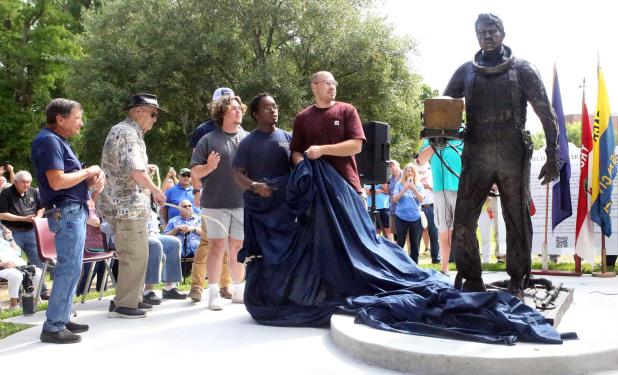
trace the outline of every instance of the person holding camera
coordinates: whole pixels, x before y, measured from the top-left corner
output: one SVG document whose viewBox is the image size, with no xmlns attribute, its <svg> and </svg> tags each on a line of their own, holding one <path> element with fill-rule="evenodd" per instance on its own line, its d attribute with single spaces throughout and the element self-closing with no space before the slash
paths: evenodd
<svg viewBox="0 0 618 375">
<path fill-rule="evenodd" d="M 421 219 L 421 203 L 424 199 L 424 189 L 422 184 L 420 183 L 416 166 L 412 163 L 408 163 L 405 167 L 403 171 L 401 180 L 396 184 L 393 197 L 393 201 L 397 203 L 396 212 L 396 226 L 398 235 L 397 244 L 403 249 L 408 235 L 410 239 L 410 256 L 416 264 L 418 262 L 420 243 L 423 231 Z"/>
</svg>

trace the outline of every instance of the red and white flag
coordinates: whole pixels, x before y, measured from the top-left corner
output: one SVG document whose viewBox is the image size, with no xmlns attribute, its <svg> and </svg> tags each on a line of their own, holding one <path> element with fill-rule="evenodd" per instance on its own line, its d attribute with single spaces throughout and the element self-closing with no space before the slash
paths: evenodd
<svg viewBox="0 0 618 375">
<path fill-rule="evenodd" d="M 593 148 L 592 131 L 587 108 L 585 102 L 585 98 L 582 101 L 582 122 L 580 164 L 580 175 L 576 227 L 576 236 L 575 251 L 577 255 L 589 263 L 594 264 L 594 238 L 593 223 L 590 216 L 590 212 L 592 203 L 592 189 L 591 184 L 592 180 L 593 154 Z"/>
</svg>

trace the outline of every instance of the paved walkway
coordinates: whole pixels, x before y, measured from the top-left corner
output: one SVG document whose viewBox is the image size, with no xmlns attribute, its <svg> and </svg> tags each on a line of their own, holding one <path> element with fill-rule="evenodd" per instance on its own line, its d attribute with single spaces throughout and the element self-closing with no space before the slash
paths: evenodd
<svg viewBox="0 0 618 375">
<path fill-rule="evenodd" d="M 24 371 L 43 371 L 47 374 L 71 374 L 77 372 L 91 374 L 130 374 L 135 372 L 149 374 L 190 374 L 195 371 L 205 374 L 220 373 L 285 374 L 394 374 L 394 372 L 366 364 L 352 357 L 335 346 L 328 328 L 283 328 L 260 326 L 253 321 L 241 304 L 228 304 L 223 311 L 215 312 L 208 310 L 205 302 L 196 304 L 186 301 L 165 301 L 143 319 L 131 320 L 107 318 L 108 299 L 77 304 L 77 322 L 89 324 L 92 330 L 83 334 L 83 342 L 71 345 L 54 345 L 41 343 L 38 339 L 44 317 L 44 311 L 29 317 L 20 317 L 9 320 L 38 325 L 0 341 L 0 355 L 5 369 L 16 369 L 18 365 Z M 602 279 L 584 276 L 559 278 L 566 286 L 575 288 L 575 304 L 586 304 L 590 313 L 587 319 L 604 322 L 608 328 L 605 334 L 618 340 L 618 325 L 615 320 L 618 309 L 618 296 L 600 293 L 618 293 L 618 279 Z M 576 321 L 569 321 L 568 311 L 564 321 L 565 330 L 576 330 L 581 335 L 588 335 L 587 323 L 582 316 Z M 505 273 L 488 273 L 485 278 L 489 281 L 507 278 Z"/>
</svg>

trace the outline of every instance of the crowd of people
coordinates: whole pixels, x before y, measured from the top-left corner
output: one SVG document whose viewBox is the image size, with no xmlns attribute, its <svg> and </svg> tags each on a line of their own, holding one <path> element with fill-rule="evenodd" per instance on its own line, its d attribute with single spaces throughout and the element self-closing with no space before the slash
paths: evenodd
<svg viewBox="0 0 618 375">
<path fill-rule="evenodd" d="M 81 272 L 81 258 L 84 248 L 108 247 L 114 250 L 118 259 L 115 269 L 118 281 L 115 299 L 110 302 L 109 314 L 113 317 L 141 318 L 163 299 L 189 299 L 198 303 L 208 274 L 208 307 L 213 310 L 223 309 L 221 297 L 242 303 L 244 291 L 244 265 L 237 260 L 245 235 L 243 206 L 251 196 L 270 197 L 274 188 L 268 182 L 277 177 L 289 175 L 294 165 L 306 157 L 328 159 L 360 196 L 367 192 L 372 207 L 370 185 L 361 188 L 353 155 L 359 152 L 364 138 L 359 117 L 352 105 L 333 101 L 337 84 L 330 72 L 317 72 L 310 83 L 317 103 L 297 115 L 295 144 L 291 133 L 277 128 L 278 108 L 274 97 L 267 93 L 259 93 L 247 108 L 230 88 L 218 88 L 210 106 L 212 118 L 198 127 L 189 141 L 193 154 L 189 168 L 169 169 L 159 188 L 153 181 L 153 173 L 159 167 L 149 164 L 143 137 L 155 124 L 161 109 L 155 96 L 147 94 L 135 95 L 125 109 L 128 117 L 111 129 L 104 146 L 101 165 L 83 169 L 66 140 L 78 134 L 83 125 L 79 103 L 66 99 L 54 99 L 46 108 L 47 126 L 37 136 L 32 154 L 40 188 L 31 188 L 32 176 L 26 171 L 13 172 L 12 165 L 2 166 L 9 173 L 11 184 L 4 184 L 0 198 L 0 213 L 6 237 L 10 237 L 14 248 L 23 250 L 39 282 L 42 265 L 37 253 L 32 219 L 46 215 L 56 236 L 60 262 L 55 270 L 57 296 L 50 304 L 41 339 L 48 342 L 76 342 L 89 327 L 68 320 L 71 296 L 85 291 L 84 279 L 76 292 L 76 284 Z M 408 240 L 410 257 L 418 263 L 421 238 L 427 235 L 433 264 L 440 261 L 432 199 L 433 185 L 431 167 L 415 159 L 401 171 L 395 159 L 390 162 L 391 177 L 384 184 L 376 185 L 375 198 L 383 235 L 403 248 Z M 17 308 L 19 299 L 16 293 L 25 273 L 15 271 L 14 257 L 2 252 L 2 270 L 10 284 L 10 308 Z M 182 276 L 182 260 L 189 258 L 193 262 L 191 292 L 187 295 L 177 289 Z M 341 120 L 340 124 L 326 123 L 317 131 L 304 124 L 324 117 L 325 108 Z M 249 134 L 240 125 L 247 109 L 258 127 Z M 162 280 L 164 284 L 160 299 L 154 289 Z M 42 299 L 50 298 L 50 290 L 43 284 Z M 47 149 L 55 158 L 42 158 Z M 102 244 L 101 233 L 105 233 L 108 243 Z M 335 127 L 345 126 L 343 133 Z M 103 275 L 99 264 L 97 275 Z"/>
<path fill-rule="evenodd" d="M 11 186 L 0 180 L 0 215 L 7 241 L 0 241 L 0 276 L 10 281 L 10 307 L 17 306 L 16 284 L 24 279 L 18 249 L 24 250 L 35 282 L 41 280 L 33 226 L 34 219 L 46 216 L 50 230 L 55 234 L 57 256 L 51 293 L 44 285 L 42 297 L 50 299 L 40 339 L 49 343 L 77 343 L 90 327 L 70 320 L 71 307 L 81 273 L 84 248 L 101 244 L 103 232 L 109 242 L 101 245 L 115 249 L 117 269 L 115 297 L 109 302 L 109 318 L 141 319 L 164 299 L 188 299 L 199 303 L 208 276 L 207 305 L 210 310 L 223 310 L 225 297 L 236 303 L 246 303 L 251 314 L 273 324 L 283 324 L 285 317 L 273 316 L 290 307 L 316 324 L 336 307 L 328 302 L 411 283 L 414 277 L 432 281 L 445 292 L 449 287 L 449 262 L 466 263 L 463 290 L 484 291 L 467 245 L 477 250 L 476 223 L 462 220 L 479 212 L 484 201 L 483 229 L 500 218 L 498 196 L 506 194 L 506 213 L 514 211 L 513 191 L 489 190 L 490 183 L 502 184 L 465 165 L 483 151 L 462 157 L 463 140 L 448 140 L 448 147 L 437 149 L 426 139 L 416 156 L 402 167 L 394 160 L 389 161 L 390 177 L 381 184 L 362 186 L 354 156 L 361 151 L 365 136 L 360 118 L 354 105 L 335 100 L 338 83 L 330 72 L 320 71 L 311 76 L 310 87 L 315 102 L 296 115 L 291 133 L 278 128 L 278 108 L 275 96 L 259 92 L 247 106 L 230 88 L 222 87 L 213 92 L 209 120 L 197 127 L 189 141 L 192 152 L 189 167 L 180 169 L 179 175 L 170 167 L 160 186 L 153 181 L 156 165 L 150 164 L 144 137 L 154 126 L 163 111 L 155 94 L 136 94 L 123 109 L 128 115 L 110 129 L 104 144 L 100 164 L 84 167 L 67 141 L 81 132 L 83 108 L 76 100 L 54 98 L 45 109 L 46 125 L 33 140 L 31 157 L 39 187 L 31 188 L 32 176 L 26 171 L 14 172 L 7 162 L 1 169 L 10 173 Z M 290 216 L 311 190 L 304 182 L 307 178 L 322 179 L 325 187 L 341 180 L 346 189 L 337 197 L 321 196 L 325 205 L 345 203 L 347 219 L 333 222 L 333 230 L 343 232 L 339 225 L 361 230 L 369 215 L 353 211 L 363 196 L 370 196 L 369 207 L 386 242 L 371 233 L 375 247 L 350 248 L 347 255 L 335 253 L 331 267 L 353 265 L 352 275 L 339 275 L 335 269 L 318 276 L 313 259 L 298 252 L 292 241 L 304 241 L 311 251 L 317 240 L 337 246 L 340 234 L 323 234 L 315 219 L 302 212 Z M 481 49 L 495 53 L 496 36 L 503 36 L 502 22 L 493 15 L 481 15 L 476 26 Z M 310 268 L 285 279 L 290 288 L 283 290 L 272 283 L 284 274 L 261 280 L 255 270 L 277 267 L 276 261 Z M 417 268 L 423 239 L 434 264 L 440 264 L 442 274 Z M 183 259 L 192 258 L 190 293 L 179 292 Z M 507 261 L 515 279 L 510 287 L 517 295 L 528 260 L 520 265 Z M 447 90 L 454 97 L 462 97 L 466 82 L 457 71 Z M 381 258 L 378 266 L 385 276 L 366 283 L 377 275 L 362 271 L 364 260 Z M 501 232 L 495 240 L 497 260 L 503 259 L 505 234 Z M 242 128 L 243 117 L 248 111 L 257 126 L 251 134 Z M 490 262 L 489 234 L 483 230 L 483 262 Z M 481 198 L 465 201 L 472 206 L 469 213 L 456 199 L 473 193 Z M 294 190 L 301 201 L 287 206 L 285 190 Z M 487 190 L 472 183 L 472 178 L 487 178 Z M 315 281 L 315 290 L 304 290 L 305 277 Z M 250 269 L 244 264 L 262 258 L 262 265 Z M 317 214 L 327 220 L 331 215 L 319 206 Z M 268 252 L 277 248 L 290 252 L 285 256 Z M 154 288 L 163 281 L 164 285 L 160 299 Z M 349 285 L 342 281 L 347 277 L 357 277 Z M 549 168 L 545 172 L 550 180 L 554 171 Z M 494 166 L 497 176 L 505 171 Z M 331 168 L 339 180 L 331 178 Z M 384 248 L 398 253 L 385 254 Z M 410 253 L 404 254 L 406 241 Z M 544 100 L 539 96 L 533 106 Z M 508 225 L 526 225 L 517 221 Z M 519 247 L 516 256 L 524 256 Z"/>
</svg>

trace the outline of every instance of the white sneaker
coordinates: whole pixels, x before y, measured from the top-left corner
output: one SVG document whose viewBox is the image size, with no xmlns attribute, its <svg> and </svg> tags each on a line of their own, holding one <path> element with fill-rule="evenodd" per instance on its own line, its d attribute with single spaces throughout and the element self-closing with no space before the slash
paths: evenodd
<svg viewBox="0 0 618 375">
<path fill-rule="evenodd" d="M 222 310 L 223 308 L 222 304 L 222 300 L 219 293 L 219 288 L 210 288 L 210 286 L 208 290 L 209 294 L 208 308 L 215 311 Z"/>
<path fill-rule="evenodd" d="M 235 303 L 244 303 L 244 289 L 245 283 L 241 283 L 241 284 L 233 284 L 232 302 Z"/>
</svg>

